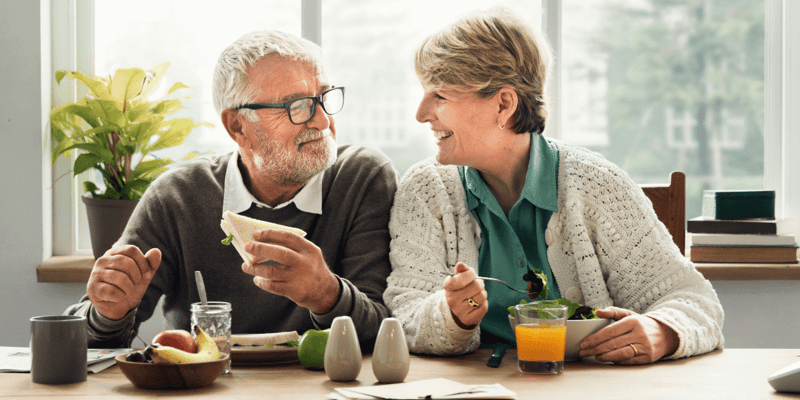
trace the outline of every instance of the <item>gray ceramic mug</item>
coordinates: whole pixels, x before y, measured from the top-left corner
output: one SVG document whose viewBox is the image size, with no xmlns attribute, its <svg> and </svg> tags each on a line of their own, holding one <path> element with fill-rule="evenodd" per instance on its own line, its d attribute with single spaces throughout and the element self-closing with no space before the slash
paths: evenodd
<svg viewBox="0 0 800 400">
<path fill-rule="evenodd" d="M 85 316 L 40 316 L 31 318 L 31 378 L 34 383 L 49 384 L 62 384 L 82 382 L 87 379 L 87 321 Z"/>
</svg>

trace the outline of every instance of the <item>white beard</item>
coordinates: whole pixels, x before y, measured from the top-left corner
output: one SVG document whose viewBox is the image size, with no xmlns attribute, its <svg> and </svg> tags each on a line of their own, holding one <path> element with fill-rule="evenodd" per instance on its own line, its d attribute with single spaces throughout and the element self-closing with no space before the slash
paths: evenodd
<svg viewBox="0 0 800 400">
<path fill-rule="evenodd" d="M 272 176 L 279 185 L 288 186 L 302 184 L 318 173 L 332 166 L 337 157 L 337 146 L 329 130 L 321 131 L 309 131 L 299 136 L 295 141 L 295 149 L 287 148 L 277 141 L 269 137 L 267 133 L 258 129 L 256 133 L 258 149 L 253 152 L 253 161 L 259 173 Z M 302 143 L 324 136 L 323 140 L 307 144 Z"/>
</svg>

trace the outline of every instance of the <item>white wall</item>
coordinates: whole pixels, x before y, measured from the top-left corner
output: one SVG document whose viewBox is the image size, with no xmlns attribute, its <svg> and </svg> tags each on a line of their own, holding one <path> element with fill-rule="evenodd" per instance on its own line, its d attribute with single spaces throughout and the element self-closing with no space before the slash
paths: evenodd
<svg viewBox="0 0 800 400">
<path fill-rule="evenodd" d="M 42 182 L 49 169 L 42 161 L 43 146 L 42 137 L 46 119 L 42 93 L 49 93 L 49 80 L 44 79 L 43 65 L 49 69 L 49 48 L 42 49 L 43 37 L 49 38 L 49 24 L 42 29 L 41 19 L 49 4 L 34 1 L 16 2 L 4 0 L 0 17 L 0 109 L 0 148 L 3 154 L 0 158 L 0 251 L 0 304 L 4 321 L 0 326 L 1 345 L 24 346 L 29 340 L 29 318 L 41 314 L 61 313 L 66 303 L 77 299 L 83 289 L 80 284 L 40 284 L 36 283 L 35 268 L 42 260 L 46 240 L 42 234 L 47 223 L 43 212 L 48 206 L 48 195 L 42 188 Z"/>
<path fill-rule="evenodd" d="M 31 1 L 0 0 L 0 66 L 0 170 L 0 254 L 0 339 L 0 346 L 27 346 L 30 338 L 30 318 L 38 315 L 61 314 L 68 305 L 77 301 L 85 292 L 85 284 L 74 283 L 36 283 L 36 267 L 50 255 L 51 240 L 42 233 L 49 230 L 51 193 L 43 187 L 50 187 L 50 161 L 43 161 L 43 140 L 50 103 L 51 69 L 50 65 L 49 0 Z M 160 326 L 157 322 L 146 326 L 141 336 L 149 341 Z"/>
<path fill-rule="evenodd" d="M 783 281 L 711 281 L 722 303 L 725 314 L 723 330 L 727 348 L 800 348 L 800 324 L 797 309 L 800 304 L 800 281 L 793 280 Z"/>
<path fill-rule="evenodd" d="M 51 240 L 42 233 L 50 229 L 50 193 L 44 188 L 50 185 L 50 165 L 43 160 L 43 138 L 50 101 L 49 2 L 0 0 L 0 86 L 0 210 L 0 316 L 0 346 L 27 346 L 29 341 L 29 318 L 39 315 L 62 313 L 66 306 L 75 302 L 85 291 L 85 284 L 51 283 L 37 283 L 35 270 L 42 260 L 50 255 Z M 796 316 L 796 308 L 800 303 L 800 281 L 769 281 L 733 282 L 715 281 L 714 283 L 726 313 L 724 332 L 729 347 L 800 348 L 800 320 Z M 792 137 L 800 136 L 800 119 L 794 110 L 800 110 L 800 71 L 786 76 L 788 87 L 795 88 L 786 93 L 786 109 L 792 113 L 785 126 Z M 788 169 L 784 178 L 791 183 L 788 192 L 796 194 L 800 191 L 800 160 L 788 160 L 796 164 Z M 142 337 L 148 341 L 160 328 L 160 321 L 154 321 L 143 328 Z M 800 27 L 787 31 L 790 46 L 800 47 Z M 800 5 L 790 1 L 790 20 L 800 24 Z M 796 214 L 800 207 L 800 196 L 790 196 L 785 207 Z M 787 140 L 787 154 L 800 154 L 800 140 Z M 800 60 L 795 59 L 789 68 L 800 69 Z"/>
</svg>

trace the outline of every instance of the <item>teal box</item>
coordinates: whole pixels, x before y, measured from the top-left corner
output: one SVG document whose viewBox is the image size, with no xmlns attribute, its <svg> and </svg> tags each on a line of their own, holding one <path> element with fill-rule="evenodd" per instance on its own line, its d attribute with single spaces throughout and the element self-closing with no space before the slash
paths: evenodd
<svg viewBox="0 0 800 400">
<path fill-rule="evenodd" d="M 735 219 L 758 218 L 775 219 L 775 214 L 774 208 L 775 200 L 775 192 L 772 190 L 735 190 L 721 191 L 705 190 L 703 196 L 702 209 L 704 217 L 719 219 Z"/>
</svg>

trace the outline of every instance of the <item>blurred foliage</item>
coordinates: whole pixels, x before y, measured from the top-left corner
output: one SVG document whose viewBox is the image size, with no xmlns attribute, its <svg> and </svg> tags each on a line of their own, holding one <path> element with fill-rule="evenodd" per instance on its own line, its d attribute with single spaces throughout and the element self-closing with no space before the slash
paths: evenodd
<svg viewBox="0 0 800 400">
<path fill-rule="evenodd" d="M 687 218 L 699 213 L 699 201 L 704 189 L 722 188 L 724 182 L 713 182 L 714 168 L 721 168 L 723 180 L 730 177 L 748 184 L 731 188 L 746 189 L 763 177 L 764 1 L 741 0 L 650 0 L 634 9 L 619 2 L 606 8 L 606 22 L 597 35 L 588 38 L 593 53 L 608 60 L 607 77 L 609 81 L 607 100 L 610 143 L 608 147 L 597 149 L 612 161 L 622 166 L 639 181 L 665 180 L 671 170 L 682 169 L 690 182 L 699 177 L 698 184 L 687 184 Z M 667 124 L 664 116 L 666 108 L 670 106 L 678 117 L 686 111 L 698 122 L 692 132 L 698 146 L 682 151 L 665 145 Z M 743 134 L 744 146 L 738 149 L 722 148 L 720 164 L 714 166 L 711 136 L 720 134 L 723 123 L 723 110 L 746 121 Z M 652 118 L 643 118 L 649 112 Z"/>
</svg>

